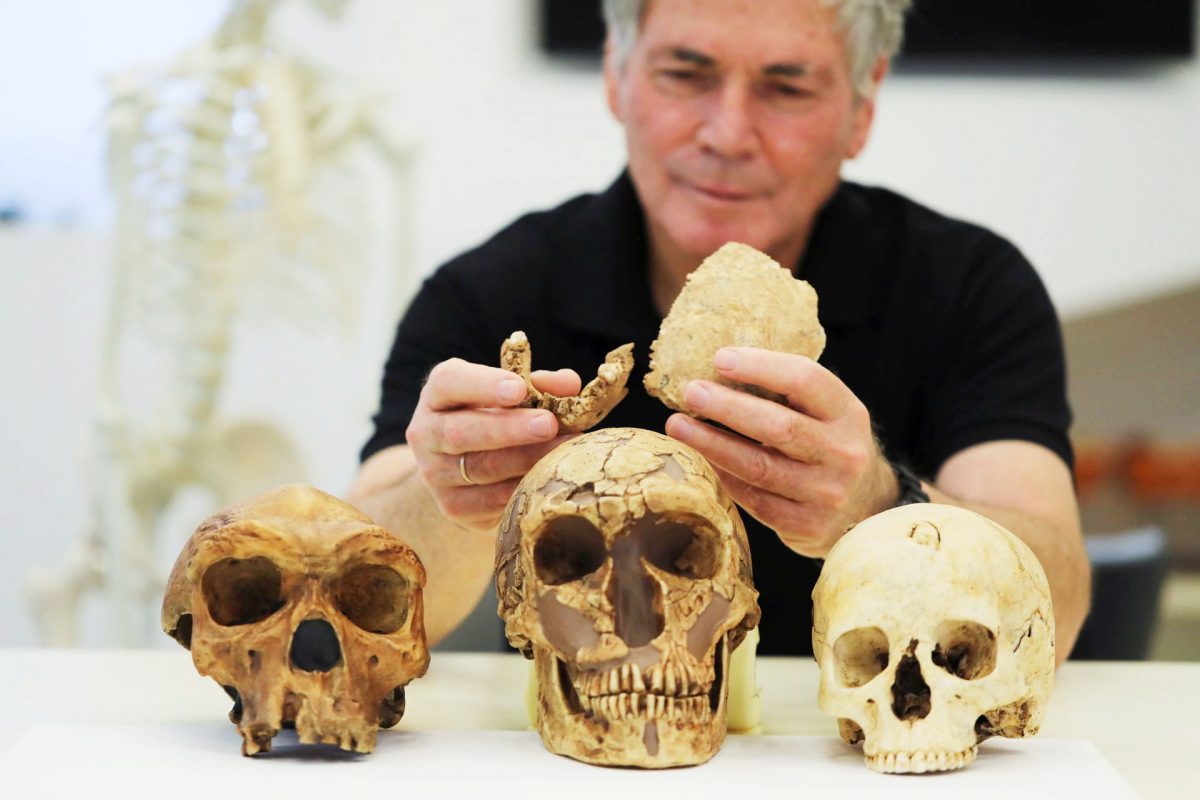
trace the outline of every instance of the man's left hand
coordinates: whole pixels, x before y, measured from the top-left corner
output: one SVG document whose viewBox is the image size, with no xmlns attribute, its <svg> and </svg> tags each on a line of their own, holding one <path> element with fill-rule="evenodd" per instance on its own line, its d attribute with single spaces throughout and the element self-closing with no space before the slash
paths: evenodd
<svg viewBox="0 0 1200 800">
<path fill-rule="evenodd" d="M 774 531 L 789 548 L 809 557 L 823 557 L 848 527 L 893 505 L 898 491 L 895 478 L 875 439 L 866 407 L 843 382 L 816 361 L 802 356 L 748 347 L 724 347 L 713 359 L 719 375 L 731 381 L 757 386 L 787 398 L 785 405 L 708 381 L 694 380 L 685 389 L 685 400 L 694 411 L 743 435 L 728 432 L 683 414 L 673 414 L 666 424 L 667 434 L 695 448 L 713 463 L 725 487 L 741 507 Z"/>
</svg>

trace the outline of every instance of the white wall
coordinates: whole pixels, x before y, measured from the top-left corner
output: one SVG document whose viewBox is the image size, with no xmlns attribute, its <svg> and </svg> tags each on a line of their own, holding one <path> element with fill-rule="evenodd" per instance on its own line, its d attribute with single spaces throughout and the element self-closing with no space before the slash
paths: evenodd
<svg viewBox="0 0 1200 800">
<path fill-rule="evenodd" d="M 208 28 L 225 3 L 61 0 L 40 4 L 0 1 L 0 203 L 18 196 L 29 199 L 37 232 L 0 236 L 0 353 L 5 373 L 0 390 L 5 445 L 0 449 L 0 531 L 10 555 L 0 559 L 0 646 L 35 641 L 20 598 L 20 579 L 30 564 L 53 561 L 84 527 L 89 405 L 108 277 L 105 192 L 102 186 L 99 73 L 182 46 Z M 872 143 L 848 175 L 899 189 L 939 209 L 991 225 L 1017 242 L 1039 267 L 1064 315 L 1072 314 L 1200 279 L 1200 60 L 1155 67 L 1129 66 L 1089 75 L 896 75 L 884 92 Z M 285 17 L 287 36 L 382 94 L 377 110 L 391 128 L 418 141 L 414 262 L 419 272 L 479 241 L 521 212 L 605 185 L 622 165 L 621 132 L 607 116 L 596 71 L 549 63 L 535 52 L 530 1 L 518 0 L 359 0 L 338 30 L 324 31 L 299 10 Z M 348 353 L 328 339 L 277 331 L 257 337 L 254 352 L 278 360 L 268 379 L 240 361 L 231 394 L 240 410 L 277 416 L 295 431 L 304 448 L 313 483 L 336 493 L 346 487 L 367 425 L 362 387 L 373 386 L 391 321 L 374 320 L 376 338 L 362 351 Z M 188 509 L 163 547 L 166 564 L 203 509 Z M 104 642 L 103 614 L 90 608 L 88 643 Z M 55 233 L 73 220 L 83 231 Z"/>
</svg>

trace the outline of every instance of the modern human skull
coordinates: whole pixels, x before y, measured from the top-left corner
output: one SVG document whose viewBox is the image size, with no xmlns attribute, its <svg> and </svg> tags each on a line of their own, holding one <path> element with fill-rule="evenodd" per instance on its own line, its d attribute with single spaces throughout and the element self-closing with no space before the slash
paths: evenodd
<svg viewBox="0 0 1200 800">
<path fill-rule="evenodd" d="M 509 642 L 533 660 L 538 689 L 537 726 L 546 747 L 554 752 L 597 765 L 666 767 L 704 763 L 716 753 L 726 734 L 729 656 L 759 619 L 746 533 L 738 513 L 708 462 L 690 447 L 656 433 L 628 427 L 590 432 L 563 444 L 539 461 L 520 483 L 502 518 L 497 544 L 496 577 L 500 611 Z"/>
<path fill-rule="evenodd" d="M 814 590 L 813 651 L 820 667 L 819 706 L 838 720 L 841 737 L 851 744 L 862 743 L 867 766 L 875 771 L 896 773 L 943 771 L 963 767 L 976 757 L 978 743 L 991 736 L 1028 737 L 1038 732 L 1055 675 L 1054 623 L 1049 586 L 1039 561 L 1024 543 L 1000 525 L 969 510 L 938 504 L 914 504 L 891 509 L 857 524 L 831 549 Z"/>
<path fill-rule="evenodd" d="M 198 673 L 213 677 L 236 701 L 230 717 L 242 735 L 244 756 L 270 750 L 272 739 L 282 726 L 295 726 L 301 743 L 326 743 L 362 753 L 374 750 L 377 728 L 396 725 L 404 711 L 404 686 L 425 673 L 429 660 L 423 621 L 424 568 L 412 550 L 351 506 L 308 486 L 289 485 L 258 495 L 215 514 L 200 525 L 180 553 L 170 577 L 162 612 L 162 629 L 190 650 Z"/>
</svg>

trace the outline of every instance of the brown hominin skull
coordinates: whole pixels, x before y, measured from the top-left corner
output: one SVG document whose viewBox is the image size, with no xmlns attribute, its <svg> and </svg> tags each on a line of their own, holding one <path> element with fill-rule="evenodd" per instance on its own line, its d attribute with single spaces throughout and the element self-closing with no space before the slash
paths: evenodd
<svg viewBox="0 0 1200 800">
<path fill-rule="evenodd" d="M 191 650 L 196 670 L 217 680 L 236 701 L 230 717 L 242 735 L 245 756 L 268 750 L 279 728 L 295 726 L 301 743 L 327 743 L 362 753 L 373 751 L 378 727 L 392 727 L 404 713 L 404 685 L 425 673 L 429 660 L 423 624 L 424 569 L 412 550 L 352 507 L 316 489 L 291 484 L 224 509 L 201 524 L 181 552 L 172 571 L 163 605 L 163 630 Z"/>
<path fill-rule="evenodd" d="M 497 543 L 496 576 L 499 604 L 509 642 L 534 660 L 538 686 L 537 726 L 549 750 L 594 764 L 653 767 L 700 764 L 713 756 L 725 737 L 729 655 L 759 618 L 745 529 L 736 509 L 707 461 L 691 448 L 659 434 L 627 427 L 586 433 L 549 453 L 524 477 L 505 511 Z"/>
</svg>

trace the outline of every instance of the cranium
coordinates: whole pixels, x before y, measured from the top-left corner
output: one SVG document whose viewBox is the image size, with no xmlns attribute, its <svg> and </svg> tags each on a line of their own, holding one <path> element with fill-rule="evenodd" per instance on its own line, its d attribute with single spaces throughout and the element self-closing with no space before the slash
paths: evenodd
<svg viewBox="0 0 1200 800">
<path fill-rule="evenodd" d="M 541 460 L 523 479 L 505 511 L 497 543 L 496 576 L 500 610 L 509 642 L 534 660 L 538 687 L 537 725 L 545 745 L 554 752 L 594 764 L 663 767 L 702 763 L 715 753 L 725 737 L 729 655 L 759 618 L 745 530 L 735 507 L 705 459 L 689 447 L 654 432 L 617 427 L 586 434 L 563 444 Z"/>
<path fill-rule="evenodd" d="M 814 611 L 813 648 L 820 667 L 819 705 L 838 720 L 841 735 L 850 744 L 862 743 L 867 766 L 880 772 L 928 772 L 960 768 L 974 760 L 979 742 L 993 735 L 1027 737 L 1038 731 L 1054 678 L 1054 625 L 1049 588 L 1042 567 L 1030 549 L 1007 529 L 973 512 L 948 505 L 920 504 L 898 507 L 869 518 L 849 531 L 831 550 L 813 592 Z"/>
<path fill-rule="evenodd" d="M 763 253 L 745 244 L 729 242 L 705 259 L 701 265 L 691 272 L 661 325 L 659 335 L 651 345 L 650 368 L 643 380 L 647 391 L 670 408 L 694 415 L 682 396 L 690 380 L 702 379 L 726 384 L 749 393 L 786 403 L 786 398 L 757 386 L 730 381 L 716 371 L 713 361 L 716 350 L 729 345 L 752 346 L 817 358 L 825 348 L 826 336 L 817 316 L 818 298 L 813 288 Z"/>
<path fill-rule="evenodd" d="M 349 505 L 310 487 L 293 485 L 278 488 L 221 511 L 201 524 L 177 558 L 164 599 L 162 621 L 165 632 L 190 649 L 198 673 L 213 677 L 236 701 L 230 717 L 242 735 L 245 756 L 267 750 L 280 727 L 294 725 L 302 743 L 327 743 L 358 752 L 372 752 L 378 727 L 396 725 L 404 711 L 404 686 L 425 672 L 429 659 L 423 624 L 422 588 L 425 578 L 423 567 L 412 550 Z"/>
</svg>

